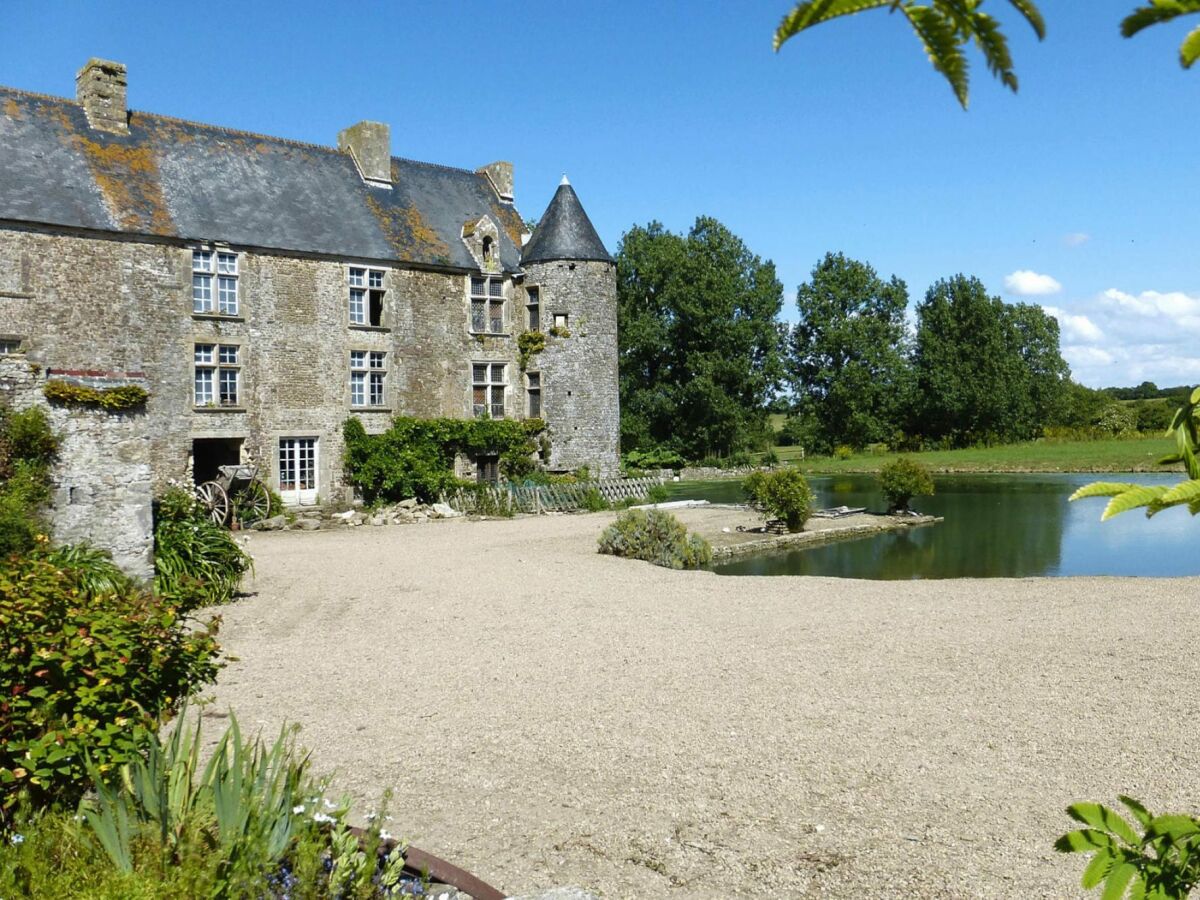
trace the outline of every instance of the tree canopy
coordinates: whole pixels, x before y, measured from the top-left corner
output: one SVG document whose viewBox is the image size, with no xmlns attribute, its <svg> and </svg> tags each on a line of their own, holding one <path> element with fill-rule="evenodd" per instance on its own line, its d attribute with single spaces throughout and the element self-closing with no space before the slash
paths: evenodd
<svg viewBox="0 0 1200 900">
<path fill-rule="evenodd" d="M 810 450 L 827 452 L 838 444 L 861 447 L 869 443 L 890 441 L 902 421 L 909 398 L 909 368 L 905 353 L 908 342 L 905 318 L 909 295 L 905 283 L 895 276 L 884 282 L 869 264 L 853 260 L 840 253 L 828 253 L 812 270 L 811 280 L 798 287 L 797 298 L 798 321 L 790 335 L 788 361 L 789 374 L 799 416 L 807 425 L 808 438 L 805 442 Z"/>
<path fill-rule="evenodd" d="M 928 0 L 927 4 L 913 0 L 802 0 L 786 15 L 775 32 L 774 45 L 776 50 L 800 32 L 826 21 L 875 9 L 884 9 L 901 15 L 913 28 L 933 66 L 945 77 L 963 108 L 967 108 L 969 97 L 969 68 L 964 48 L 973 43 L 983 55 L 989 71 L 1011 90 L 1017 91 L 1018 81 L 1007 40 L 997 19 L 981 10 L 986 0 Z M 1121 34 L 1128 38 L 1150 26 L 1200 11 L 1200 0 L 1149 0 L 1126 17 L 1121 24 Z M 1045 38 L 1045 21 L 1033 0 L 1009 0 L 1010 4 L 1033 29 L 1040 40 Z M 1180 49 L 1180 63 L 1185 68 L 1190 68 L 1200 56 L 1200 26 L 1187 35 Z"/>
<path fill-rule="evenodd" d="M 754 255 L 737 236 L 715 219 L 701 216 L 686 235 L 670 233 L 659 222 L 634 227 L 623 236 L 617 254 L 622 449 L 627 450 L 669 447 L 692 459 L 729 453 L 752 446 L 764 433 L 767 405 L 782 377 L 779 316 L 783 291 L 773 264 Z"/>
</svg>

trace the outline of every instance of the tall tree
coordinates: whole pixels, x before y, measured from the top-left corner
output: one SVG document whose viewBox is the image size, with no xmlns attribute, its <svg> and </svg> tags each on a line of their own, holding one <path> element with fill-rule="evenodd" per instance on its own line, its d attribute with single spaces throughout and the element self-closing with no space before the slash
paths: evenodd
<svg viewBox="0 0 1200 900">
<path fill-rule="evenodd" d="M 776 320 L 782 306 L 782 289 L 773 264 L 754 255 L 738 237 L 714 218 L 700 217 L 687 235 L 670 234 L 659 222 L 633 228 L 623 236 L 617 255 L 622 423 L 622 448 L 670 447 L 692 458 L 728 453 L 750 446 L 765 430 L 766 407 L 781 378 L 780 328 Z"/>
<path fill-rule="evenodd" d="M 1058 324 L 1040 308 L 1024 304 L 1007 306 L 997 297 L 990 297 L 980 280 L 959 275 L 933 284 L 917 311 L 919 317 L 914 356 L 916 385 L 914 426 L 922 436 L 960 446 L 977 442 L 1009 441 L 1033 438 L 1058 415 L 1065 394 L 1068 369 L 1059 352 Z"/>
<path fill-rule="evenodd" d="M 895 276 L 884 282 L 870 265 L 830 252 L 813 268 L 811 279 L 797 289 L 798 322 L 792 330 L 789 347 L 789 371 L 799 416 L 812 424 L 811 450 L 826 451 L 839 444 L 860 448 L 869 443 L 890 441 L 901 424 L 910 389 L 910 368 L 905 352 L 908 342 L 905 318 L 908 296 L 906 284 Z"/>
<path fill-rule="evenodd" d="M 985 0 L 928 0 L 924 4 L 913 0 L 802 0 L 784 17 L 774 36 L 774 47 L 778 51 L 783 44 L 802 31 L 826 21 L 875 9 L 898 13 L 912 26 L 934 68 L 946 78 L 963 108 L 968 106 L 968 65 L 964 50 L 968 44 L 974 43 L 982 53 L 989 69 L 1003 84 L 1016 92 L 1018 82 L 1005 36 L 997 19 L 981 11 Z M 1136 9 L 1121 22 L 1121 33 L 1128 38 L 1150 26 L 1200 11 L 1200 0 L 1150 0 Z M 1037 5 L 1031 0 L 1008 0 L 1034 30 L 1040 40 L 1045 38 L 1045 24 Z M 1200 27 L 1188 34 L 1180 48 L 1180 63 L 1189 69 L 1200 56 Z"/>
</svg>

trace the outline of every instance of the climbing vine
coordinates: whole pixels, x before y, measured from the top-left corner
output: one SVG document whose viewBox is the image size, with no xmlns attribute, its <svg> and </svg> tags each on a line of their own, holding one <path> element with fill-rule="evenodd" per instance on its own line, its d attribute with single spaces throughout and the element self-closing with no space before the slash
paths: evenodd
<svg viewBox="0 0 1200 900">
<path fill-rule="evenodd" d="M 519 363 L 521 371 L 526 371 L 533 356 L 542 352 L 546 346 L 546 334 L 538 330 L 530 330 L 521 333 L 517 339 L 519 354 Z"/>
</svg>

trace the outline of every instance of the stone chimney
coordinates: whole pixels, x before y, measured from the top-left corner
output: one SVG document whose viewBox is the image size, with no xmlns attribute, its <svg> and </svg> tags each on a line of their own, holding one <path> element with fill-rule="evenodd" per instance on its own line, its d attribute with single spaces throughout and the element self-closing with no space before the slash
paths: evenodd
<svg viewBox="0 0 1200 900">
<path fill-rule="evenodd" d="M 344 152 L 348 151 L 355 161 L 361 175 L 366 182 L 379 186 L 392 186 L 391 171 L 390 127 L 386 124 L 376 122 L 362 121 L 338 133 L 338 149 Z"/>
<path fill-rule="evenodd" d="M 505 161 L 496 161 L 478 169 L 477 173 L 487 175 L 501 199 L 510 202 L 514 199 L 514 186 L 513 163 Z"/>
<path fill-rule="evenodd" d="M 125 65 L 118 62 L 91 58 L 76 75 L 76 90 L 77 100 L 84 109 L 89 125 L 94 129 L 116 134 L 128 134 L 127 95 L 127 70 Z"/>
</svg>

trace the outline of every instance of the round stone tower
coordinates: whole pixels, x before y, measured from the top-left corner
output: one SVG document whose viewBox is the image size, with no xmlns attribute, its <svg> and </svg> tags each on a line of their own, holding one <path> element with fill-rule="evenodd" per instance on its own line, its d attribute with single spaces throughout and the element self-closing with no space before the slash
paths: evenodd
<svg viewBox="0 0 1200 900">
<path fill-rule="evenodd" d="M 615 265 L 565 176 L 522 252 L 523 286 L 531 330 L 535 325 L 545 336 L 545 349 L 529 358 L 524 375 L 527 390 L 539 392 L 542 415 L 550 428 L 551 453 L 548 465 L 552 470 L 573 470 L 586 465 L 594 475 L 613 476 L 619 472 L 619 406 L 616 278 Z"/>
</svg>

